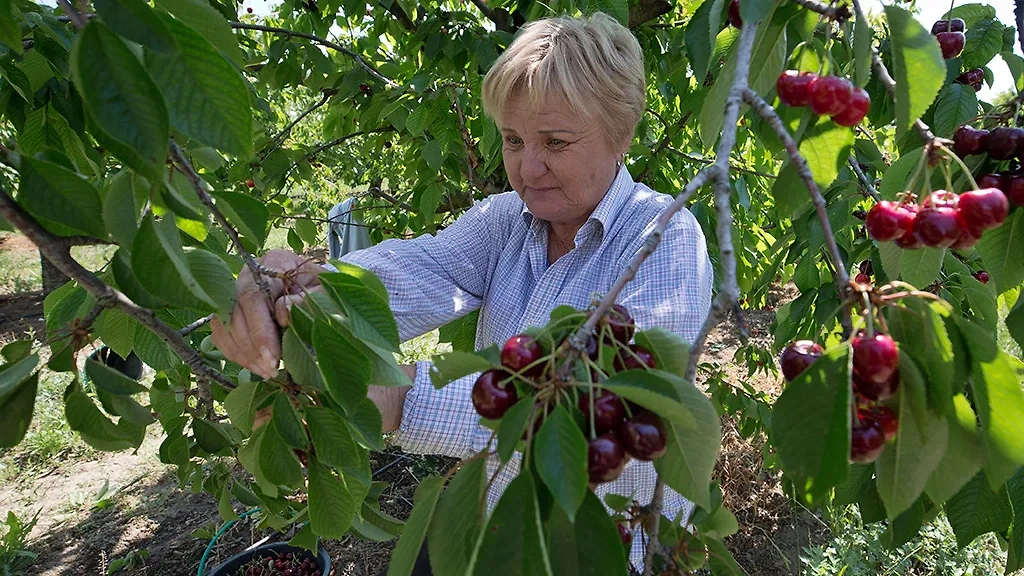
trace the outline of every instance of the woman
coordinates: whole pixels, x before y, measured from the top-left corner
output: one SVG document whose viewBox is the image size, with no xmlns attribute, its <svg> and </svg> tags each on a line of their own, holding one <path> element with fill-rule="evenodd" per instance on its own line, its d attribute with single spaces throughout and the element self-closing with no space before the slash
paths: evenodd
<svg viewBox="0 0 1024 576">
<path fill-rule="evenodd" d="M 645 80 L 641 48 L 629 30 L 600 12 L 588 19 L 563 17 L 536 21 L 525 26 L 487 74 L 482 86 L 483 107 L 503 134 L 503 163 L 514 191 L 487 197 L 436 236 L 426 235 L 410 240 L 388 240 L 371 248 L 347 255 L 344 260 L 375 272 L 385 284 L 403 341 L 422 334 L 479 308 L 476 348 L 499 344 L 529 326 L 546 324 L 550 310 L 562 304 L 584 309 L 595 293 L 605 293 L 634 257 L 673 198 L 634 182 L 622 162 L 645 106 Z M 639 329 L 661 327 L 692 341 L 710 310 L 712 273 L 703 235 L 694 217 L 685 209 L 673 218 L 659 247 L 616 300 L 632 312 Z M 436 390 L 429 381 L 430 362 L 404 367 L 414 384 L 410 387 L 371 387 L 370 395 L 382 413 L 385 431 L 395 431 L 395 442 L 407 451 L 463 457 L 484 448 L 491 432 L 479 425 L 470 397 L 475 374 Z M 239 297 L 229 330 L 214 320 L 214 342 L 230 358 L 266 377 L 276 374 L 281 350 L 274 323 L 287 324 L 289 307 L 300 295 L 283 295 L 279 280 L 274 288 L 277 301 L 272 311 L 246 268 L 238 278 Z M 652 497 L 655 475 L 652 464 L 633 460 L 617 481 L 598 486 L 599 496 L 612 491 L 646 503 Z M 302 264 L 298 256 L 280 250 L 264 256 L 263 264 L 286 271 Z M 689 514 L 692 506 L 676 493 L 666 489 L 666 515 Z M 517 471 L 511 466 L 500 474 L 488 498 L 492 507 Z M 317 268 L 308 265 L 301 281 L 309 288 L 317 286 Z M 635 538 L 631 558 L 637 566 L 642 555 L 641 538 Z"/>
</svg>

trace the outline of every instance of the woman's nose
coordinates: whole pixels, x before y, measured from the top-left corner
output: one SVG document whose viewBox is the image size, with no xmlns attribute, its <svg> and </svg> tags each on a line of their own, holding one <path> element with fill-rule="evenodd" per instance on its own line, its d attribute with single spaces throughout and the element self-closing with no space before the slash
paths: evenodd
<svg viewBox="0 0 1024 576">
<path fill-rule="evenodd" d="M 539 177 L 544 175 L 547 171 L 547 167 L 541 150 L 535 148 L 527 147 L 523 155 L 520 168 L 522 179 L 528 183 L 533 182 Z"/>
</svg>

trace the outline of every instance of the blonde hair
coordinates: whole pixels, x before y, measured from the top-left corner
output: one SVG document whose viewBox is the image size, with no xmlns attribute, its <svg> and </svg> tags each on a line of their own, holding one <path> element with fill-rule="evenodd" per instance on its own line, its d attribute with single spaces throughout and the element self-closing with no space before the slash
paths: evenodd
<svg viewBox="0 0 1024 576">
<path fill-rule="evenodd" d="M 610 16 L 599 11 L 588 18 L 564 16 L 530 22 L 521 29 L 512 43 L 496 61 L 485 77 L 482 86 L 482 100 L 485 113 L 498 122 L 510 98 L 521 95 L 536 111 L 548 95 L 561 96 L 575 113 L 582 117 L 594 119 L 603 127 L 613 145 L 630 141 L 645 109 L 645 76 L 642 51 L 638 41 L 628 29 Z"/>
</svg>

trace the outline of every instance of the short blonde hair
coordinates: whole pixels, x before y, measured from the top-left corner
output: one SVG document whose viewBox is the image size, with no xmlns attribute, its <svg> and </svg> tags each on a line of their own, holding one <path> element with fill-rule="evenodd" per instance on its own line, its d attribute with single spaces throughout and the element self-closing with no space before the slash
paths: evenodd
<svg viewBox="0 0 1024 576">
<path fill-rule="evenodd" d="M 582 117 L 594 119 L 603 127 L 613 145 L 630 141 L 645 109 L 645 76 L 642 51 L 638 41 L 628 29 L 610 16 L 599 11 L 588 18 L 563 16 L 530 22 L 522 28 L 510 46 L 502 53 L 485 77 L 482 86 L 482 100 L 485 113 L 498 122 L 510 98 L 521 95 L 536 109 L 551 94 L 563 97 L 572 110 Z"/>
</svg>

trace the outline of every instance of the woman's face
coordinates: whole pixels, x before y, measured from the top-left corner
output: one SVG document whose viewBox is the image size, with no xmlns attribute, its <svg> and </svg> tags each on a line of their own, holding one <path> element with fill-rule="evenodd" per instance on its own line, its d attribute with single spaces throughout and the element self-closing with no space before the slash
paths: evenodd
<svg viewBox="0 0 1024 576">
<path fill-rule="evenodd" d="M 614 147 L 596 121 L 578 116 L 561 98 L 550 98 L 535 112 L 518 95 L 509 101 L 498 125 L 503 138 L 503 162 L 511 184 L 535 216 L 557 225 L 581 226 L 600 202 L 616 175 L 618 160 L 627 143 Z"/>
</svg>

